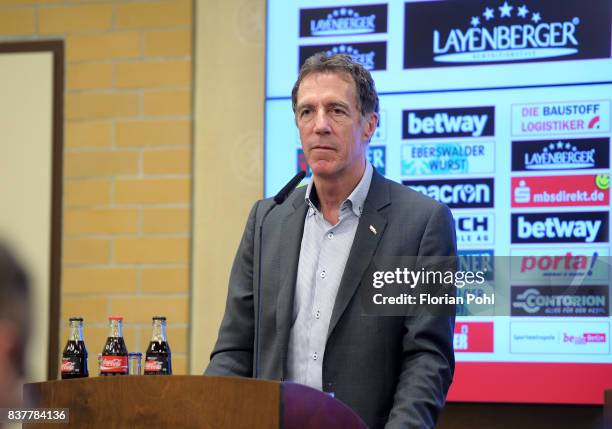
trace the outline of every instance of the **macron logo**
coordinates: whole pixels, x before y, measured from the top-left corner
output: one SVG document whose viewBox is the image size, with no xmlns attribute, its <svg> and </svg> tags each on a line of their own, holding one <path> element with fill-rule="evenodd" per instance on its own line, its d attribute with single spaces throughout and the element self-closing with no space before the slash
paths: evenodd
<svg viewBox="0 0 612 429">
<path fill-rule="evenodd" d="M 582 239 L 586 242 L 594 242 L 603 222 L 599 220 L 595 221 L 585 220 L 562 220 L 557 217 L 546 218 L 544 221 L 528 221 L 522 216 L 518 216 L 518 237 L 522 239 L 537 238 L 539 239 L 544 238 L 554 239 L 561 238 L 575 238 Z"/>
<path fill-rule="evenodd" d="M 437 113 L 432 116 L 420 118 L 412 111 L 408 117 L 408 125 L 409 134 L 414 135 L 425 134 L 429 135 L 436 134 L 469 134 L 474 137 L 481 137 L 488 119 L 488 115 L 462 115 L 454 116 L 447 113 Z"/>
</svg>

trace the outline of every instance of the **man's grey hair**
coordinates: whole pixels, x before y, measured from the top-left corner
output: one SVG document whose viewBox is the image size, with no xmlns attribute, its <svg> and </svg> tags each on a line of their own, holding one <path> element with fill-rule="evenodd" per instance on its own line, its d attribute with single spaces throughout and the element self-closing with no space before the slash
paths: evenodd
<svg viewBox="0 0 612 429">
<path fill-rule="evenodd" d="M 372 76 L 362 65 L 355 61 L 350 55 L 342 54 L 337 54 L 329 57 L 324 51 L 313 55 L 306 60 L 300 69 L 298 77 L 292 89 L 292 106 L 294 113 L 296 110 L 297 100 L 297 96 L 300 85 L 304 78 L 313 73 L 331 73 L 344 74 L 352 77 L 355 84 L 357 97 L 357 105 L 360 111 L 361 116 L 365 118 L 367 114 L 379 112 L 379 101 L 378 96 Z"/>
</svg>

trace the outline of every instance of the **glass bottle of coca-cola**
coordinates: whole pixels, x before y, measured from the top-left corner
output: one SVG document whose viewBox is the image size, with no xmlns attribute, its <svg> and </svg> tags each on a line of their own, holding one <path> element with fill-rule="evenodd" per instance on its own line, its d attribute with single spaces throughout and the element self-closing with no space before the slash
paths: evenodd
<svg viewBox="0 0 612 429">
<path fill-rule="evenodd" d="M 69 320 L 70 331 L 68 341 L 64 349 L 62 356 L 61 378 L 66 379 L 89 377 L 87 358 L 88 354 L 83 337 L 83 318 L 79 317 L 71 317 Z"/>
<path fill-rule="evenodd" d="M 128 375 L 128 353 L 122 333 L 122 325 L 123 317 L 117 316 L 109 316 L 109 334 L 102 353 L 100 368 L 100 376 Z"/>
<path fill-rule="evenodd" d="M 146 353 L 144 375 L 172 375 L 171 352 L 166 336 L 166 317 L 160 316 L 156 316 L 152 318 L 153 320 L 153 326 L 152 337 Z"/>
</svg>

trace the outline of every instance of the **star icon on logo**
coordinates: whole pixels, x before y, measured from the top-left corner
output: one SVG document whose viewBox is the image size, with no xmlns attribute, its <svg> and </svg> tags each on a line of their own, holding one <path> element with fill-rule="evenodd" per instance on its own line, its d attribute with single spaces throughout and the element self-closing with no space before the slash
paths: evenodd
<svg viewBox="0 0 612 429">
<path fill-rule="evenodd" d="M 473 27 L 476 27 L 480 25 L 480 21 L 479 17 L 475 16 L 473 17 L 472 17 L 470 22 Z"/>
<path fill-rule="evenodd" d="M 494 18 L 494 9 L 490 8 L 487 7 L 483 13 L 483 15 L 486 19 L 488 21 Z"/>
<path fill-rule="evenodd" d="M 529 11 L 526 5 L 524 5 L 518 8 L 518 10 L 517 15 L 522 18 L 526 18 L 527 15 Z"/>
<path fill-rule="evenodd" d="M 503 6 L 502 6 L 498 8 L 500 11 L 500 17 L 511 17 L 511 11 L 513 8 L 513 6 L 508 5 L 508 3 L 509 2 L 505 1 Z"/>
<path fill-rule="evenodd" d="M 541 19 L 540 13 L 539 12 L 535 12 L 533 13 L 532 14 L 532 21 L 537 24 Z"/>
</svg>

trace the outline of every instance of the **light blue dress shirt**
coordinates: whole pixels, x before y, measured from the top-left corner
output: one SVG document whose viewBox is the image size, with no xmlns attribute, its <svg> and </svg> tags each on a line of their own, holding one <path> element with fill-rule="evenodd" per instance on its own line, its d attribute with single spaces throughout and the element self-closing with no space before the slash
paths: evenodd
<svg viewBox="0 0 612 429">
<path fill-rule="evenodd" d="M 367 161 L 363 177 L 353 191 L 341 205 L 338 224 L 334 225 L 330 224 L 315 205 L 311 196 L 313 189 L 313 180 L 308 186 L 305 197 L 309 207 L 305 220 L 299 260 L 292 321 L 289 343 L 288 358 L 288 380 L 322 390 L 322 367 L 331 315 L 340 283 L 347 261 L 372 178 L 373 168 Z"/>
</svg>

